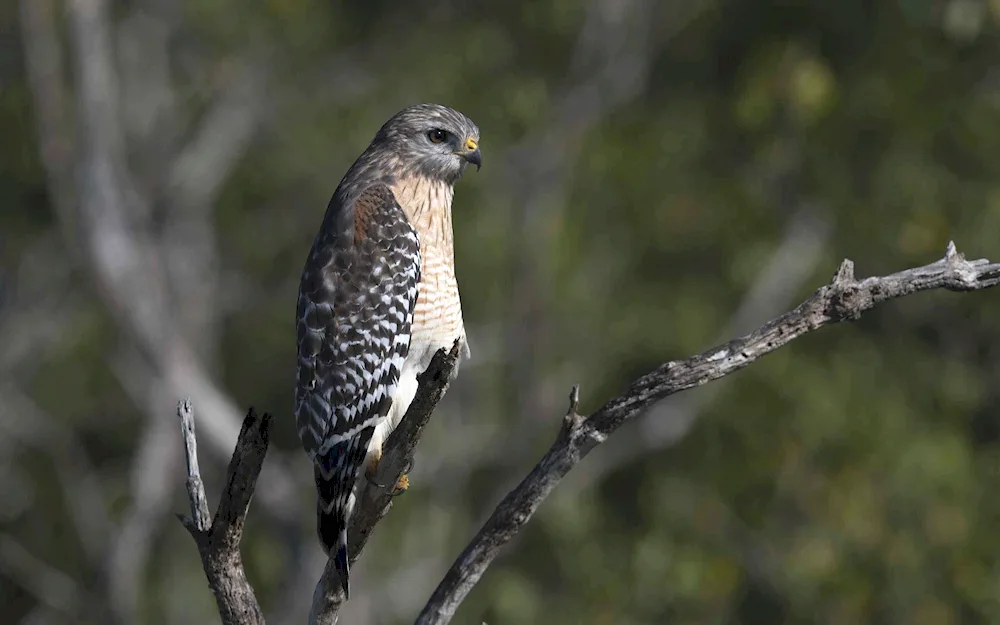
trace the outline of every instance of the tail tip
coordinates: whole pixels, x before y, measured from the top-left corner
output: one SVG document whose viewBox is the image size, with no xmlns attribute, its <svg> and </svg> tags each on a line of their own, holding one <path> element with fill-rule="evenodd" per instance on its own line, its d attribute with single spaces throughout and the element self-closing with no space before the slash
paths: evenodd
<svg viewBox="0 0 1000 625">
<path fill-rule="evenodd" d="M 347 550 L 346 545 L 338 545 L 334 558 L 334 563 L 339 575 L 341 586 L 344 592 L 345 600 L 349 598 L 349 570 Z"/>
</svg>

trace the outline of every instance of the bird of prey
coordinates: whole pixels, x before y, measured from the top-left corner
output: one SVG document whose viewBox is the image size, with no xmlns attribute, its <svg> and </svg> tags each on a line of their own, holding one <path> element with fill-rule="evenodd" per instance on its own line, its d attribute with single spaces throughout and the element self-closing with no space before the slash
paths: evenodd
<svg viewBox="0 0 1000 625">
<path fill-rule="evenodd" d="M 452 211 L 453 186 L 470 163 L 480 168 L 479 128 L 464 114 L 439 104 L 420 104 L 403 109 L 386 122 L 344 176 L 331 199 L 301 275 L 297 307 L 297 375 L 294 404 L 298 434 L 313 465 L 318 498 L 317 529 L 322 547 L 336 565 L 345 594 L 349 596 L 347 526 L 354 503 L 354 488 L 362 467 L 373 476 L 385 441 L 405 413 L 417 390 L 417 380 L 439 348 L 449 349 L 458 338 L 464 359 L 469 356 L 454 266 Z M 404 490 L 409 481 L 403 476 L 398 487 Z"/>
</svg>

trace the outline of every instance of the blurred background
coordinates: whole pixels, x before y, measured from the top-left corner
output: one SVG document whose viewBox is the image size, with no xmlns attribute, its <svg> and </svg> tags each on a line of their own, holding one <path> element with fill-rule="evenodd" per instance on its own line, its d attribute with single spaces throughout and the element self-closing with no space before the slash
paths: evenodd
<svg viewBox="0 0 1000 625">
<path fill-rule="evenodd" d="M 480 3 L 300 0 L 11 0 L 0 3 L 0 588 L 0 622 L 26 625 L 92 623 L 163 625 L 218 622 L 195 547 L 173 514 L 187 511 L 176 401 L 190 395 L 196 408 L 203 474 L 214 507 L 243 412 L 249 405 L 277 414 L 273 443 L 250 513 L 243 553 L 269 624 L 302 624 L 323 560 L 314 535 L 313 478 L 293 428 L 294 308 L 301 267 L 332 190 L 383 121 L 403 106 L 429 100 L 457 107 L 480 124 L 485 165 L 459 182 L 454 211 L 457 265 L 472 353 L 419 446 L 410 491 L 398 500 L 355 568 L 344 624 L 410 623 L 442 575 L 504 494 L 520 480 L 554 440 L 574 381 L 589 412 L 659 363 L 700 352 L 789 309 L 828 281 L 844 256 L 866 277 L 936 261 L 951 238 L 972 258 L 1000 256 L 1000 2 L 988 0 L 564 0 Z M 732 377 L 672 398 L 617 433 L 572 472 L 471 593 L 455 622 L 503 624 L 905 623 L 915 625 L 1000 622 L 1000 291 L 965 294 L 934 292 L 891 302 L 854 323 L 812 333 Z"/>
</svg>

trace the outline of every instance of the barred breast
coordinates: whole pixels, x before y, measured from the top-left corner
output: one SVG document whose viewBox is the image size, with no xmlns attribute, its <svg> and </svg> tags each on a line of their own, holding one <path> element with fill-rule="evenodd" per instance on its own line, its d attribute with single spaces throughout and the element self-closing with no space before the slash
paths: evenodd
<svg viewBox="0 0 1000 625">
<path fill-rule="evenodd" d="M 454 269 L 454 249 L 451 213 L 452 187 L 440 181 L 430 181 L 425 178 L 410 177 L 398 179 L 392 187 L 392 191 L 417 234 L 421 260 L 421 278 L 417 288 L 417 298 L 411 327 L 409 352 L 403 365 L 393 402 L 388 415 L 377 425 L 373 434 L 366 464 L 370 463 L 374 450 L 379 449 L 403 417 L 414 397 L 418 386 L 417 376 L 425 370 L 438 349 L 450 349 L 457 338 L 461 340 L 461 358 L 467 358 L 471 355 L 466 340 L 458 286 Z M 457 364 L 451 375 L 456 376 L 459 368 Z"/>
<path fill-rule="evenodd" d="M 422 279 L 418 287 L 418 295 L 414 318 L 411 345 L 418 344 L 433 352 L 442 347 L 449 348 L 455 339 L 460 337 L 464 338 L 465 333 L 459 292 L 452 262 L 442 251 L 429 246 L 424 253 L 422 267 Z"/>
<path fill-rule="evenodd" d="M 440 348 L 449 349 L 457 337 L 463 342 L 463 356 L 468 357 L 459 291 L 454 268 L 454 247 L 451 208 L 453 188 L 444 182 L 415 177 L 400 178 L 393 187 L 393 191 L 418 235 L 421 251 L 421 278 L 412 328 L 409 362 L 418 372 L 425 369 L 433 355 Z"/>
</svg>

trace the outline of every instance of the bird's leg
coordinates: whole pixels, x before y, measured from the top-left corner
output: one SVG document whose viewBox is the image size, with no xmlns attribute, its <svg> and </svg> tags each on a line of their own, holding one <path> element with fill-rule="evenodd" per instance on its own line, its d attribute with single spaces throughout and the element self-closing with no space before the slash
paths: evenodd
<svg viewBox="0 0 1000 625">
<path fill-rule="evenodd" d="M 385 488 L 385 486 L 375 481 L 378 466 L 382 456 L 382 446 L 380 445 L 374 450 L 371 461 L 367 465 L 365 469 L 365 476 L 367 480 L 380 488 Z"/>
</svg>

